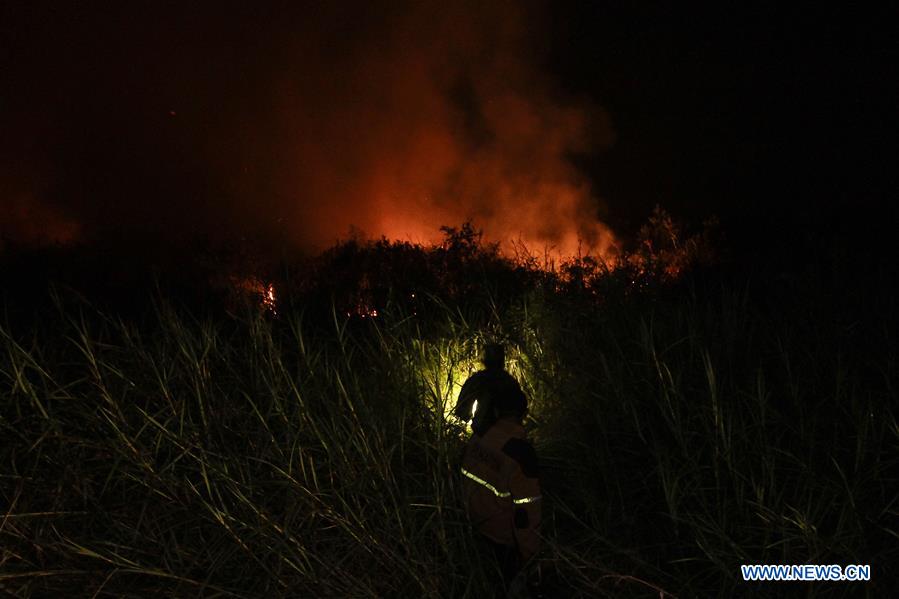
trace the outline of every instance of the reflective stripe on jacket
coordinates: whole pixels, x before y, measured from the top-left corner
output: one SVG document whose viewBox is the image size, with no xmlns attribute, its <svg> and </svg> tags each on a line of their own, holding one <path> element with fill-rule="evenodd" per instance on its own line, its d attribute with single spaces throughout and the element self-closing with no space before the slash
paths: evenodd
<svg viewBox="0 0 899 599">
<path fill-rule="evenodd" d="M 540 542 L 537 532 L 541 518 L 541 496 L 537 470 L 536 453 L 526 440 L 523 426 L 513 420 L 500 419 L 482 435 L 473 434 L 468 443 L 462 465 L 463 491 L 470 518 L 478 531 L 497 543 L 517 547 L 522 557 L 527 560 L 537 552 Z"/>
</svg>

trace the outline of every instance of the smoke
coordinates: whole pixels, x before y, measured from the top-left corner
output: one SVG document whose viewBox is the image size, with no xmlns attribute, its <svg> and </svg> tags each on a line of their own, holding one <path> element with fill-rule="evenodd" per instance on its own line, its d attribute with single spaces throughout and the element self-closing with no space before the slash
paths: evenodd
<svg viewBox="0 0 899 599">
<path fill-rule="evenodd" d="M 614 248 L 614 236 L 599 219 L 600 201 L 592 195 L 589 181 L 571 163 L 572 156 L 600 150 L 612 143 L 612 130 L 604 111 L 588 102 L 565 97 L 542 67 L 545 9 L 510 2 L 419 2 L 377 7 L 370 4 L 295 7 L 283 12 L 265 12 L 249 7 L 227 13 L 218 8 L 119 8 L 117 13 L 81 16 L 79 30 L 35 24 L 18 82 L 40 91 L 25 103 L 13 129 L 22 134 L 42 122 L 45 138 L 32 149 L 36 163 L 51 165 L 40 172 L 41 181 L 16 198 L 4 197 L 0 215 L 7 230 L 23 228 L 7 215 L 28 213 L 72 237 L 117 234 L 134 237 L 235 239 L 248 237 L 320 249 L 357 230 L 369 236 L 431 243 L 442 238 L 438 227 L 470 220 L 492 241 L 520 240 L 539 253 L 548 245 L 566 254 L 589 250 L 605 254 Z M 66 17 L 55 13 L 32 17 L 33 24 Z M 43 41 L 51 48 L 40 57 L 32 56 Z M 22 197 L 34 198 L 25 208 Z"/>
</svg>

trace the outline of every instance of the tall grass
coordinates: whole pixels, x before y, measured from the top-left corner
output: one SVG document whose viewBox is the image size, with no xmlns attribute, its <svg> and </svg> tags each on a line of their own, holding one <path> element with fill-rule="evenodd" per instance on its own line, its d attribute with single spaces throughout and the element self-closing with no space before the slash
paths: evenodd
<svg viewBox="0 0 899 599">
<path fill-rule="evenodd" d="M 482 597 L 491 595 L 497 567 L 473 537 L 459 499 L 457 468 L 466 430 L 445 418 L 461 383 L 475 366 L 478 344 L 486 337 L 508 342 L 510 363 L 532 401 L 528 425 L 541 457 L 545 519 L 540 569 L 554 595 L 575 597 L 706 596 L 782 592 L 783 586 L 751 585 L 740 580 L 740 563 L 872 563 L 873 583 L 799 584 L 807 594 L 883 596 L 896 574 L 899 424 L 895 416 L 896 354 L 859 354 L 837 326 L 818 326 L 794 312 L 794 322 L 759 310 L 748 291 L 725 287 L 716 294 L 680 292 L 667 297 L 598 306 L 567 295 L 534 289 L 507 308 L 479 312 L 442 304 L 427 318 L 389 311 L 367 322 L 286 311 L 275 321 L 251 309 L 236 318 L 198 318 L 161 300 L 147 320 L 117 318 L 64 296 L 56 298 L 57 311 L 29 330 L 8 322 L 0 329 L 0 428 L 0 503 L 0 585 L 15 596 L 227 596 Z"/>
</svg>

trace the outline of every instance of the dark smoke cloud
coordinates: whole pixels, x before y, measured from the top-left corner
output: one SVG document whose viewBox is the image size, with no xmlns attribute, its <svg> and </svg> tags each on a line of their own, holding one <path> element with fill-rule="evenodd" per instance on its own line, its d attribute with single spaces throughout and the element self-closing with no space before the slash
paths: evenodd
<svg viewBox="0 0 899 599">
<path fill-rule="evenodd" d="M 595 151 L 611 143 L 611 127 L 600 108 L 562 96 L 540 66 L 544 9 L 508 2 L 417 2 L 376 7 L 370 4 L 327 6 L 313 4 L 281 10 L 174 4 L 85 14 L 79 8 L 22 8 L 15 16 L 13 102 L 2 124 L 14 134 L 2 142 L 4 164 L 20 164 L 1 171 L 0 233 L 8 238 L 58 240 L 114 235 L 129 239 L 258 238 L 310 248 L 327 246 L 353 229 L 372 235 L 429 242 L 440 238 L 439 227 L 472 219 L 492 240 L 522 239 L 538 249 L 549 243 L 572 253 L 579 242 L 607 252 L 614 237 L 597 218 L 598 204 L 586 179 L 570 163 L 571 154 Z"/>
</svg>

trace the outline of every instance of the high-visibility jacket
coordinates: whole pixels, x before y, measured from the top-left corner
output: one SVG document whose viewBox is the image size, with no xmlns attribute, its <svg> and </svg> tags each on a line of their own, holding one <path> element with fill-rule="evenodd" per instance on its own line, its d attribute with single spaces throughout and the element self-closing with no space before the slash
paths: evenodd
<svg viewBox="0 0 899 599">
<path fill-rule="evenodd" d="M 508 418 L 500 418 L 483 435 L 473 434 L 467 445 L 462 465 L 463 491 L 470 519 L 478 531 L 495 542 L 517 548 L 524 561 L 530 558 L 539 550 L 540 540 L 537 532 L 541 519 L 541 494 L 537 469 L 537 458 L 534 449 L 526 440 L 524 428 L 520 423 Z"/>
</svg>

